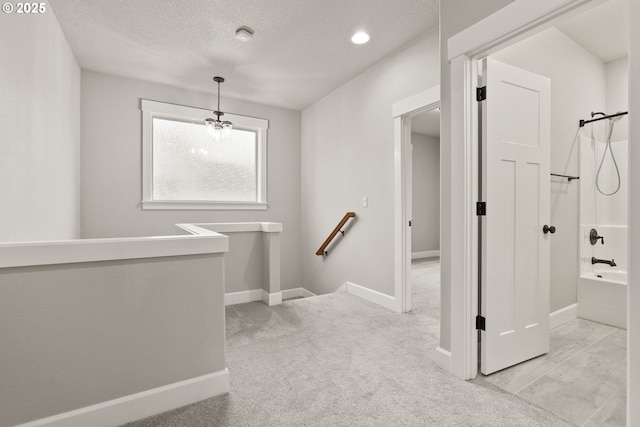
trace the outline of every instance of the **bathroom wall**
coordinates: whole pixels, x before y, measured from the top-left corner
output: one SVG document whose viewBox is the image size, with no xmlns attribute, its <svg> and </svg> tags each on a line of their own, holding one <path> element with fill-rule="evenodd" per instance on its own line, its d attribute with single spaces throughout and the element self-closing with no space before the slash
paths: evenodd
<svg viewBox="0 0 640 427">
<path fill-rule="evenodd" d="M 585 128 L 584 134 L 581 133 L 580 158 L 580 223 L 627 227 L 628 223 L 628 200 L 629 188 L 628 141 L 622 140 L 611 143 L 611 150 L 615 158 L 615 164 L 605 141 L 590 137 L 590 130 Z M 604 128 L 608 127 L 608 121 L 604 120 L 593 125 Z M 610 195 L 603 195 L 596 189 L 596 177 L 600 189 L 607 194 L 614 193 Z"/>
<path fill-rule="evenodd" d="M 301 248 L 305 287 L 315 293 L 326 293 L 334 291 L 348 281 L 388 295 L 394 296 L 394 208 L 393 169 L 394 165 L 392 104 L 439 84 L 438 55 L 438 31 L 434 29 L 393 55 L 369 69 L 302 111 L 302 216 L 303 220 Z M 326 257 L 316 256 L 315 252 L 338 222 L 349 211 L 355 211 L 357 216 L 346 235 Z M 362 207 L 362 197 L 368 197 L 368 207 Z"/>
<path fill-rule="evenodd" d="M 3 206 L 0 212 L 0 242 L 31 240 L 73 239 L 80 236 L 80 69 L 49 4 L 45 3 L 45 14 L 2 14 L 0 28 L 0 197 Z"/>
<path fill-rule="evenodd" d="M 215 104 L 215 93 L 202 93 L 150 82 L 119 77 L 82 70 L 82 237 L 112 237 L 174 234 L 176 223 L 253 222 L 269 221 L 282 223 L 281 246 L 282 263 L 281 278 L 281 289 L 301 287 L 300 251 L 300 112 L 243 101 L 222 98 L 221 103 L 224 110 L 232 113 L 269 119 L 267 151 L 268 155 L 268 209 L 264 211 L 164 210 L 142 210 L 142 160 L 141 141 L 142 118 L 140 108 L 140 98 L 210 109 Z M 244 245 L 240 252 L 252 253 L 251 240 L 234 239 L 231 246 Z"/>
<path fill-rule="evenodd" d="M 629 194 L 629 149 L 628 132 L 629 116 L 624 116 L 614 124 L 611 140 L 611 150 L 615 158 L 615 165 L 610 152 L 606 148 L 610 122 L 605 120 L 586 125 L 581 132 L 580 157 L 580 184 L 581 260 L 581 273 L 588 272 L 603 265 L 592 266 L 591 257 L 616 260 L 616 269 L 627 271 L 628 265 L 627 246 Z M 606 113 L 610 114 L 621 111 L 628 111 L 628 58 L 624 57 L 606 64 Z M 606 240 L 604 244 L 590 245 L 589 236 L 592 227 Z M 601 190 L 612 195 L 603 195 L 596 189 L 596 180 Z"/>
<path fill-rule="evenodd" d="M 628 390 L 627 420 L 628 425 L 640 425 L 640 406 L 634 403 L 640 401 L 640 364 L 636 361 L 640 360 L 640 309 L 640 288 L 636 284 L 640 277 L 640 185 L 632 185 L 630 189 L 629 206 L 629 283 L 634 284 L 628 287 L 628 305 L 630 309 L 628 315 Z M 640 2 L 630 1 L 629 6 L 629 79 L 629 111 L 640 111 L 640 26 L 634 24 L 640 21 Z M 640 141 L 640 120 L 635 119 L 629 122 L 630 131 L 629 136 L 629 141 Z M 629 164 L 640 165 L 640 146 L 636 144 L 630 144 L 629 151 Z M 640 168 L 635 167 L 629 170 L 630 175 L 629 180 L 633 183 L 640 183 Z"/>
<path fill-rule="evenodd" d="M 549 77 L 551 82 L 551 173 L 579 176 L 579 150 L 578 123 L 581 118 L 590 118 L 590 111 L 603 111 L 606 101 L 606 69 L 602 62 L 557 29 L 550 28 L 491 56 L 498 60 Z M 579 181 L 568 182 L 565 178 L 551 178 L 551 223 L 558 228 L 551 241 L 551 285 L 550 308 L 552 312 L 577 302 L 577 284 L 579 272 Z"/>
<path fill-rule="evenodd" d="M 608 115 L 620 111 L 629 111 L 628 94 L 629 85 L 628 62 L 628 57 L 623 57 L 606 64 L 606 111 Z M 616 123 L 613 134 L 612 141 L 624 141 L 628 140 L 629 120 L 629 115 L 625 116 Z"/>
<path fill-rule="evenodd" d="M 413 145 L 412 160 L 412 205 L 413 209 L 412 216 L 413 220 L 411 229 L 412 247 L 412 254 L 429 251 L 439 251 L 440 246 L 440 138 L 415 133 L 411 133 L 411 140 Z"/>
</svg>

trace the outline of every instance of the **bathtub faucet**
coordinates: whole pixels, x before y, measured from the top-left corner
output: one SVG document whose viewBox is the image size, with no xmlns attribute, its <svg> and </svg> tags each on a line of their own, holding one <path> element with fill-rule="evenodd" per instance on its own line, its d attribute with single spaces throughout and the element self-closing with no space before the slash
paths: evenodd
<svg viewBox="0 0 640 427">
<path fill-rule="evenodd" d="M 616 265 L 616 264 L 614 260 L 615 259 L 609 260 L 598 259 L 594 257 L 592 257 L 591 263 L 594 264 L 599 264 L 599 263 L 603 264 L 607 264 L 612 267 L 615 267 Z"/>
</svg>

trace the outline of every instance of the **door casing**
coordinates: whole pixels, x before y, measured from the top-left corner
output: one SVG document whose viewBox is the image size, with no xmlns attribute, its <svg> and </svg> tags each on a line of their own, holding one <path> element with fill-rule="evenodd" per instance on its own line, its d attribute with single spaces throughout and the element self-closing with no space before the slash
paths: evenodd
<svg viewBox="0 0 640 427">
<path fill-rule="evenodd" d="M 451 195 L 450 242 L 450 253 L 445 255 L 450 261 L 449 269 L 450 295 L 450 372 L 463 379 L 474 379 L 478 374 L 478 335 L 475 328 L 475 319 L 478 313 L 478 222 L 475 212 L 479 186 L 478 119 L 476 98 L 478 60 L 547 28 L 556 20 L 580 13 L 604 2 L 600 0 L 544 0 L 533 2 L 529 0 L 516 0 L 510 4 L 452 37 L 448 41 L 448 59 L 450 63 L 450 120 L 451 126 L 450 143 L 442 146 L 448 153 L 441 153 L 441 157 L 450 159 L 448 174 L 443 174 L 442 192 L 447 192 Z"/>
<path fill-rule="evenodd" d="M 440 106 L 440 86 L 438 85 L 393 104 L 392 109 L 392 116 L 394 120 L 394 271 L 396 311 L 402 313 L 411 311 L 411 284 L 410 280 L 411 268 L 411 230 L 408 224 L 411 219 L 411 170 L 409 166 L 412 158 L 410 134 L 411 130 L 410 125 L 411 117 L 425 111 L 432 110 Z"/>
</svg>

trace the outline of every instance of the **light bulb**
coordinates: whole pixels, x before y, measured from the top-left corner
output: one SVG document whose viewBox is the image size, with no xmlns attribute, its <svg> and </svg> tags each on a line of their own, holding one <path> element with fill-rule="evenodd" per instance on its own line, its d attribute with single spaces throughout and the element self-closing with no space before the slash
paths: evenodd
<svg viewBox="0 0 640 427">
<path fill-rule="evenodd" d="M 205 124 L 207 131 L 208 135 L 211 137 L 213 137 L 214 133 L 214 120 L 210 118 L 206 119 L 205 120 Z"/>
<path fill-rule="evenodd" d="M 231 138 L 231 133 L 233 126 L 234 125 L 230 122 L 226 121 L 222 123 L 222 138 L 225 140 L 229 141 Z"/>
<path fill-rule="evenodd" d="M 368 34 L 364 32 L 359 32 L 355 34 L 354 34 L 351 39 L 352 43 L 357 44 L 364 44 L 368 42 L 370 38 Z"/>
<path fill-rule="evenodd" d="M 213 133 L 213 138 L 214 142 L 219 142 L 221 141 L 222 133 L 222 129 L 217 124 L 216 126 Z"/>
</svg>

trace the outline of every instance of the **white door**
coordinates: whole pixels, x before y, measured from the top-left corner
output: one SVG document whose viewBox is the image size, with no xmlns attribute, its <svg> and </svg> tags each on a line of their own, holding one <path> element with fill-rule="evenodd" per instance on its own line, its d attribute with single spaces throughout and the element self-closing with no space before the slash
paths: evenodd
<svg viewBox="0 0 640 427">
<path fill-rule="evenodd" d="M 483 64 L 483 78 L 486 83 L 486 100 L 481 103 L 482 123 L 482 198 L 486 203 L 486 215 L 481 217 L 481 274 L 480 311 L 485 320 L 485 328 L 481 333 L 481 373 L 488 374 L 548 352 L 549 346 L 549 288 L 550 234 L 543 233 L 543 225 L 550 225 L 550 79 L 491 59 L 486 59 Z"/>
</svg>

